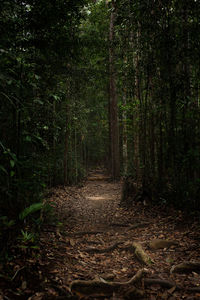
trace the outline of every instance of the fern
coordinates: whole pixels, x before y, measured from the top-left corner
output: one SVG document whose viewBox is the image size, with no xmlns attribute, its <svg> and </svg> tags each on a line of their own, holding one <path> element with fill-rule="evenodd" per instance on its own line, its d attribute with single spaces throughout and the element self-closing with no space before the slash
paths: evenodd
<svg viewBox="0 0 200 300">
<path fill-rule="evenodd" d="M 23 220 L 29 215 L 36 212 L 37 211 L 41 210 L 43 207 L 43 203 L 39 202 L 40 203 L 35 203 L 24 209 L 19 215 L 19 219 L 22 220 Z"/>
</svg>

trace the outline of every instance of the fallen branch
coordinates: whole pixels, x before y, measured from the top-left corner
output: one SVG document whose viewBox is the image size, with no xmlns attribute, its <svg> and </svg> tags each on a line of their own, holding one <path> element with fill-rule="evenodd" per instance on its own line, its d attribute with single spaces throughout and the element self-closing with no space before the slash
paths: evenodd
<svg viewBox="0 0 200 300">
<path fill-rule="evenodd" d="M 76 280 L 71 283 L 70 288 L 71 292 L 74 293 L 80 297 L 91 296 L 97 296 L 95 297 L 103 296 L 107 296 L 112 295 L 114 291 L 116 291 L 120 288 L 131 284 L 135 284 L 137 282 L 142 279 L 142 277 L 149 271 L 146 269 L 141 269 L 129 280 L 125 282 L 109 282 L 101 278 L 100 280 L 94 280 L 88 281 L 80 280 Z"/>
<path fill-rule="evenodd" d="M 172 266 L 171 270 L 170 271 L 171 275 L 173 273 L 189 273 L 195 271 L 193 272 L 198 272 L 199 274 L 200 270 L 200 262 L 194 262 L 187 261 L 183 262 L 177 265 Z"/>
<path fill-rule="evenodd" d="M 136 242 L 135 241 L 132 245 L 132 246 L 134 249 L 134 253 L 138 260 L 144 264 L 147 265 L 149 265 L 153 263 L 153 261 L 144 251 L 141 245 L 142 244 L 140 244 Z"/>
</svg>

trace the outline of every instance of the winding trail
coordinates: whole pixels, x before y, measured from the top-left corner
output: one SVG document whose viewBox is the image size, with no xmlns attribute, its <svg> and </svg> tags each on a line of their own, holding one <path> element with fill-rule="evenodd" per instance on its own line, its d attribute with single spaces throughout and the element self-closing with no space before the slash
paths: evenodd
<svg viewBox="0 0 200 300">
<path fill-rule="evenodd" d="M 108 176 L 99 169 L 89 175 L 88 179 L 82 187 L 69 187 L 65 188 L 61 187 L 54 190 L 52 195 L 49 200 L 55 206 L 56 218 L 59 222 L 58 226 L 49 225 L 45 228 L 41 238 L 41 246 L 42 250 L 40 263 L 44 266 L 48 293 L 53 293 L 52 290 L 60 296 L 64 295 L 65 299 L 80 299 L 76 296 L 69 296 L 69 285 L 76 279 L 91 280 L 99 276 L 117 281 L 124 282 L 128 280 L 143 267 L 139 261 L 135 258 L 132 252 L 126 250 L 126 245 L 130 245 L 133 241 L 140 242 L 147 253 L 155 263 L 149 267 L 151 276 L 167 280 L 170 278 L 177 281 L 178 283 L 183 282 L 191 286 L 191 279 L 182 275 L 181 279 L 175 275 L 171 276 L 170 271 L 172 264 L 180 262 L 185 259 L 188 260 L 188 254 L 187 250 L 189 246 L 193 245 L 194 249 L 188 253 L 197 258 L 199 255 L 197 246 L 199 242 L 195 240 L 195 233 L 189 229 L 190 224 L 184 223 L 179 211 L 173 216 L 166 214 L 161 214 L 154 208 L 146 207 L 141 203 L 137 203 L 132 209 L 127 209 L 120 207 L 121 192 L 122 186 L 122 182 L 112 182 Z M 153 251 L 149 248 L 148 243 L 155 238 L 165 238 L 173 239 L 177 241 L 181 249 L 172 248 L 168 249 Z M 161 295 L 166 294 L 165 299 L 181 299 L 180 291 L 171 291 L 171 294 L 159 288 L 146 290 L 146 299 L 163 299 Z M 192 276 L 192 284 L 198 284 L 199 277 Z M 111 299 L 126 299 L 121 295 L 115 295 Z M 136 225 L 142 223 L 146 225 L 140 227 Z M 92 297 L 87 299 L 100 299 Z M 194 297 L 190 299 L 199 299 Z"/>
<path fill-rule="evenodd" d="M 90 175 L 84 187 L 79 190 L 79 195 L 80 195 L 75 207 L 75 214 L 77 222 L 77 226 L 81 225 L 86 229 L 90 228 L 94 228 L 95 230 L 100 227 L 104 227 L 110 223 L 114 219 L 118 209 L 119 203 L 121 196 L 121 184 L 117 183 L 109 182 L 109 177 L 102 174 L 95 173 Z"/>
</svg>

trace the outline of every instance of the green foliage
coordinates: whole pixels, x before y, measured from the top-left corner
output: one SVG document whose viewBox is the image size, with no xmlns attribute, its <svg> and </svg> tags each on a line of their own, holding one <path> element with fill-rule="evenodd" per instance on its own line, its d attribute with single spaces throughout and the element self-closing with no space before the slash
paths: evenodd
<svg viewBox="0 0 200 300">
<path fill-rule="evenodd" d="M 17 245 L 19 249 L 20 248 L 26 250 L 26 249 L 30 250 L 33 249 L 37 249 L 39 248 L 37 244 L 38 235 L 35 233 L 21 230 L 21 234 L 19 235 L 18 240 L 19 244 Z"/>
<path fill-rule="evenodd" d="M 150 189 L 153 198 L 161 202 L 165 199 L 166 204 L 170 202 L 179 207 L 192 206 L 193 208 L 199 207 L 198 195 L 199 191 L 198 184 L 200 160 L 199 151 L 199 115 L 199 73 L 197 69 L 199 62 L 198 50 L 199 36 L 197 16 L 200 11 L 200 5 L 195 1 L 174 1 L 166 3 L 155 3 L 155 1 L 136 1 L 132 2 L 124 0 L 117 3 L 118 9 L 117 27 L 119 42 L 118 54 L 124 59 L 120 64 L 119 86 L 121 93 L 125 94 L 127 103 L 126 107 L 127 121 L 132 118 L 132 126 L 127 128 L 129 171 L 134 177 L 138 185 L 142 185 L 143 189 Z"/>
<path fill-rule="evenodd" d="M 86 2 L 82 0 L 75 1 L 51 1 L 47 3 L 39 1 L 6 1 L 2 0 L 0 6 L 0 92 L 1 100 L 0 123 L 0 205 L 1 215 L 6 216 L 8 221 L 4 221 L 1 238 L 6 248 L 15 242 L 15 237 L 20 229 L 24 219 L 28 220 L 33 227 L 42 221 L 37 217 L 38 213 L 45 211 L 45 206 L 40 202 L 43 197 L 45 187 L 63 183 L 63 156 L 66 114 L 67 93 L 72 103 L 77 96 L 75 87 L 69 96 L 67 82 L 72 81 L 72 73 L 65 67 L 78 57 L 78 34 L 80 19 L 83 13 L 82 8 Z M 16 226 L 11 226 L 10 220 L 16 220 Z"/>
<path fill-rule="evenodd" d="M 9 220 L 7 216 L 1 216 L 0 219 L 0 224 L 1 230 L 0 232 L 2 232 L 5 230 L 3 229 L 8 229 L 14 226 L 15 225 L 15 221 L 13 220 Z"/>
<path fill-rule="evenodd" d="M 58 184 L 76 184 L 86 177 L 88 166 L 102 162 L 108 166 L 109 158 L 108 84 L 109 80 L 109 31 L 110 1 L 59 0 L 51 1 L 26 1 L 1 0 L 0 7 L 0 92 L 1 102 L 0 125 L 0 209 L 2 217 L 0 221 L 2 230 L 0 238 L 6 244 L 5 248 L 15 240 L 15 232 L 20 232 L 23 221 L 27 219 L 34 227 L 42 222 L 38 214 L 50 211 L 42 202 L 44 190 Z M 123 142 L 127 138 L 127 174 L 132 175 L 135 181 L 145 189 L 151 190 L 151 197 L 160 201 L 170 201 L 180 206 L 189 204 L 199 208 L 200 153 L 199 104 L 199 42 L 200 38 L 199 21 L 200 6 L 198 1 L 172 1 L 168 2 L 115 0 L 117 15 L 115 22 L 115 65 L 117 77 L 117 88 L 119 104 L 120 134 L 120 146 L 122 154 Z M 25 229 L 21 236 L 25 244 L 31 239 Z M 126 134 L 123 132 L 125 123 Z"/>
<path fill-rule="evenodd" d="M 23 210 L 19 215 L 19 219 L 22 220 L 23 220 L 32 214 L 36 212 L 41 211 L 43 207 L 43 203 L 35 203 L 31 205 Z"/>
<path fill-rule="evenodd" d="M 25 244 L 30 242 L 34 242 L 35 237 L 33 233 L 28 233 L 26 230 L 25 233 L 22 229 L 21 231 L 21 235 L 18 239 L 24 243 Z"/>
</svg>

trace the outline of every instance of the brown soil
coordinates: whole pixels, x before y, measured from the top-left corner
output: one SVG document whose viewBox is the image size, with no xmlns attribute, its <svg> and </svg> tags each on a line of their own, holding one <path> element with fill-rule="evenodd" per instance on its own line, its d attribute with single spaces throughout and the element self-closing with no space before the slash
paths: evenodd
<svg viewBox="0 0 200 300">
<path fill-rule="evenodd" d="M 33 275 L 37 273 L 38 277 L 32 280 L 24 279 L 25 275 L 21 275 L 21 284 L 18 290 L 22 291 L 22 283 L 27 281 L 20 299 L 36 300 L 41 299 L 79 299 L 78 295 L 71 295 L 69 289 L 70 284 L 75 280 L 92 280 L 99 277 L 108 278 L 116 282 L 126 282 L 139 270 L 144 267 L 128 247 L 133 242 L 139 242 L 145 251 L 154 263 L 145 267 L 149 270 L 145 278 L 157 278 L 175 282 L 179 289 L 162 287 L 158 284 L 152 284 L 145 286 L 142 280 L 137 287 L 145 291 L 145 296 L 141 299 L 200 299 L 200 292 L 191 292 L 187 288 L 200 287 L 200 276 L 196 271 L 188 274 L 171 274 L 170 270 L 172 266 L 182 262 L 191 260 L 200 261 L 200 249 L 199 245 L 200 237 L 200 230 L 198 222 L 179 211 L 146 205 L 141 202 L 130 208 L 121 208 L 120 205 L 122 182 L 111 182 L 107 176 L 103 174 L 101 170 L 95 170 L 95 173 L 91 173 L 88 179 L 82 187 L 62 187 L 55 189 L 48 201 L 54 205 L 54 211 L 60 223 L 56 225 L 51 224 L 44 227 L 40 241 L 40 250 L 39 257 L 25 262 Z M 178 245 L 173 245 L 169 248 L 153 250 L 149 247 L 149 242 L 155 239 L 168 239 L 177 241 Z M 125 299 L 124 288 L 117 293 L 113 293 L 112 297 L 101 297 L 101 299 Z M 88 295 L 87 299 L 100 299 Z M 7 293 L 7 299 L 15 299 Z M 141 227 L 136 225 L 143 223 Z"/>
</svg>

